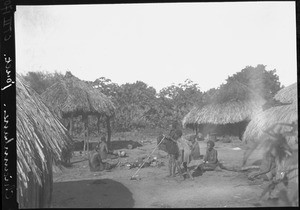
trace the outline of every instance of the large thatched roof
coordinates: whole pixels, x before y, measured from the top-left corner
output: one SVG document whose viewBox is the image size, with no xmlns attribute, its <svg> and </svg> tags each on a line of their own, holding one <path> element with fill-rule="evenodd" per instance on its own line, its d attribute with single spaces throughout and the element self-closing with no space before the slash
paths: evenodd
<svg viewBox="0 0 300 210">
<path fill-rule="evenodd" d="M 248 87 L 238 82 L 232 82 L 221 86 L 215 93 L 212 101 L 208 104 L 202 107 L 194 107 L 184 118 L 182 122 L 184 127 L 203 124 L 209 124 L 222 125 L 230 123 L 236 123 L 244 121 L 250 121 L 253 115 L 262 109 L 262 105 L 266 102 L 263 98 Z"/>
<path fill-rule="evenodd" d="M 287 123 L 289 124 L 295 122 L 297 123 L 298 119 L 297 100 L 298 102 L 297 91 L 297 83 L 295 83 L 281 90 L 275 95 L 275 99 L 285 103 L 292 103 L 289 105 L 285 105 L 273 107 L 259 113 L 251 120 L 246 129 L 243 136 L 244 142 L 255 141 L 262 138 L 265 134 L 265 130 L 278 123 Z M 288 131 L 292 129 L 292 127 L 279 125 L 274 128 L 277 129 L 282 129 L 282 133 Z"/>
<path fill-rule="evenodd" d="M 84 113 L 89 114 L 104 114 L 108 116 L 113 116 L 115 108 L 113 104 L 110 99 L 99 91 L 100 90 L 95 89 L 83 81 L 74 76 L 69 72 L 67 72 L 63 80 L 59 81 L 50 87 L 42 94 L 42 98 L 46 104 L 53 109 L 53 111 L 61 117 L 72 113 L 76 115 Z"/>
<path fill-rule="evenodd" d="M 240 122 L 246 120 L 250 120 L 254 114 L 260 110 L 263 103 L 262 101 L 230 101 L 220 104 L 210 104 L 205 106 L 201 108 L 197 108 L 195 107 L 184 117 L 183 122 L 183 126 L 187 126 L 189 124 L 222 124 L 235 123 Z"/>
<path fill-rule="evenodd" d="M 62 150 L 67 148 L 71 145 L 72 140 L 68 134 L 66 129 L 54 115 L 50 111 L 42 101 L 39 95 L 32 89 L 17 75 L 16 88 L 16 116 L 17 152 L 17 173 L 18 195 L 18 201 L 21 207 L 29 208 L 38 207 L 46 207 L 48 198 L 51 198 L 52 181 L 52 164 L 58 163 L 62 157 Z"/>
</svg>

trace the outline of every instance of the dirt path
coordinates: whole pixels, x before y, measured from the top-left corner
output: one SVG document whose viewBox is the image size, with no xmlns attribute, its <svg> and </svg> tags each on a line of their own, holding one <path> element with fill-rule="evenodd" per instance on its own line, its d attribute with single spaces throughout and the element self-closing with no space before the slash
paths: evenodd
<svg viewBox="0 0 300 210">
<path fill-rule="evenodd" d="M 139 173 L 140 180 L 129 180 L 137 169 L 132 169 L 118 168 L 110 172 L 102 172 L 92 173 L 89 171 L 87 161 L 74 164 L 73 168 L 65 169 L 62 173 L 54 175 L 55 181 L 53 195 L 53 207 L 65 207 L 69 208 L 76 207 L 111 207 L 115 208 L 124 207 L 148 207 L 152 208 L 175 207 L 250 207 L 258 201 L 258 197 L 262 190 L 260 185 L 253 185 L 246 179 L 246 174 L 222 170 L 206 172 L 201 176 L 195 177 L 194 180 L 189 179 L 183 180 L 179 177 L 171 178 L 167 178 L 167 165 L 160 167 L 149 167 L 141 169 Z M 227 165 L 236 166 L 241 164 L 243 153 L 242 144 L 238 142 L 226 144 L 217 142 L 216 147 L 219 155 L 219 159 Z M 137 157 L 145 156 L 151 152 L 155 146 L 154 139 L 152 143 L 147 144 L 142 147 L 126 151 L 130 157 L 120 160 L 125 161 L 137 160 Z M 250 163 L 255 161 L 261 157 L 261 153 L 257 152 L 249 160 Z M 164 152 L 160 151 L 161 159 L 167 164 L 167 159 Z M 201 142 L 201 153 L 204 154 L 206 145 L 204 142 Z M 156 151 L 153 155 L 157 155 Z"/>
</svg>

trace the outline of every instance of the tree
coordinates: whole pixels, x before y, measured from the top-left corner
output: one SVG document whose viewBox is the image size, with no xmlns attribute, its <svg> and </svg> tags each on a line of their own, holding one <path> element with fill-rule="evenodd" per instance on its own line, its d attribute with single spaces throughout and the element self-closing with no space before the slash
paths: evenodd
<svg viewBox="0 0 300 210">
<path fill-rule="evenodd" d="M 98 88 L 102 93 L 111 98 L 114 99 L 116 98 L 118 93 L 120 90 L 120 88 L 118 84 L 114 83 L 109 79 L 104 77 L 101 77 L 92 82 L 87 82 L 90 83 L 94 88 Z"/>
<path fill-rule="evenodd" d="M 113 121 L 113 128 L 117 131 L 128 131 L 136 128 L 153 126 L 154 122 L 153 116 L 155 115 L 156 111 L 155 107 L 157 106 L 156 91 L 153 87 L 148 86 L 148 85 L 141 81 L 137 81 L 134 83 L 127 83 L 120 86 L 119 85 L 104 77 L 100 77 L 100 78 L 94 81 L 92 85 L 96 88 L 99 88 L 101 92 L 110 97 L 114 103 L 116 107 L 116 112 L 115 117 Z"/>
<path fill-rule="evenodd" d="M 42 94 L 46 89 L 61 79 L 64 75 L 58 72 L 51 73 L 47 72 L 37 71 L 38 72 L 33 72 L 29 71 L 26 75 L 22 75 L 23 78 L 29 83 L 30 87 L 34 89 L 38 94 Z"/>
<path fill-rule="evenodd" d="M 213 99 L 213 98 L 217 92 L 218 89 L 214 88 L 212 88 L 207 91 L 203 93 L 203 105 L 209 104 Z"/>
<path fill-rule="evenodd" d="M 131 84 L 129 83 L 122 85 L 120 90 L 117 95 L 119 111 L 119 115 L 125 123 L 122 129 L 129 130 L 134 128 L 145 127 L 149 126 L 154 124 L 153 123 L 150 116 L 155 113 L 155 109 L 152 108 L 156 106 L 156 90 L 152 87 L 149 86 L 143 82 L 139 81 Z"/>
<path fill-rule="evenodd" d="M 274 97 L 274 96 L 282 87 L 280 84 L 278 75 L 276 75 L 276 69 L 268 71 L 266 70 L 266 66 L 261 64 L 260 64 L 255 67 L 255 68 L 251 66 L 247 66 L 239 72 L 227 78 L 227 84 L 229 83 L 236 82 L 236 81 L 246 86 L 267 100 L 269 100 Z"/>
<path fill-rule="evenodd" d="M 198 85 L 191 80 L 187 78 L 184 82 L 177 85 L 172 85 L 162 89 L 158 94 L 160 103 L 160 108 L 164 114 L 161 117 L 165 119 L 164 125 L 169 122 L 174 120 L 181 121 L 183 118 L 189 111 L 193 106 L 200 106 L 203 102 L 203 94 L 200 89 Z"/>
</svg>

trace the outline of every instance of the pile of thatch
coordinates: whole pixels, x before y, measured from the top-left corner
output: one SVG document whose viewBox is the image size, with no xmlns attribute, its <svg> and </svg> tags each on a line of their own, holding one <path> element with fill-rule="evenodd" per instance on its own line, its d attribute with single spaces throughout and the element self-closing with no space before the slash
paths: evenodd
<svg viewBox="0 0 300 210">
<path fill-rule="evenodd" d="M 73 116 L 82 115 L 82 113 L 89 114 L 104 114 L 107 116 L 113 116 L 115 108 L 111 100 L 106 96 L 96 89 L 74 76 L 69 72 L 67 72 L 63 80 L 59 81 L 47 89 L 42 95 L 43 100 L 48 106 L 52 108 L 54 112 L 58 114 L 59 117 L 61 117 L 73 115 Z"/>
<path fill-rule="evenodd" d="M 16 109 L 17 147 L 17 179 L 18 191 L 17 198 L 20 208 L 33 208 L 50 207 L 53 181 L 52 176 L 52 165 L 60 162 L 62 158 L 62 150 L 67 149 L 72 144 L 72 140 L 68 134 L 66 129 L 41 100 L 39 95 L 32 89 L 17 75 L 16 88 Z"/>
<path fill-rule="evenodd" d="M 297 94 L 297 83 L 295 83 L 281 90 L 276 94 L 274 98 L 279 101 L 285 103 L 290 103 L 292 104 L 273 107 L 266 110 L 260 112 L 251 120 L 246 129 L 243 136 L 243 139 L 246 143 L 250 141 L 256 142 L 258 140 L 263 138 L 267 129 L 274 125 L 279 125 L 275 127 L 274 133 L 277 129 L 281 129 L 281 132 L 285 132 L 289 131 L 293 128 L 291 127 L 278 124 L 279 123 L 289 124 L 293 123 L 298 123 L 298 118 L 297 103 L 298 99 Z"/>
</svg>

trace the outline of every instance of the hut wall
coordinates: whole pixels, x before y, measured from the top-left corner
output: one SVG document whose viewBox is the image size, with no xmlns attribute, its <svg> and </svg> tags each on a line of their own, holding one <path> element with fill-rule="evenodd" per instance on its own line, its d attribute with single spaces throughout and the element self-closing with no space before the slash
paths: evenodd
<svg viewBox="0 0 300 210">
<path fill-rule="evenodd" d="M 27 177 L 28 181 L 27 182 L 27 186 L 25 186 L 23 182 L 22 184 L 18 178 L 18 188 L 17 199 L 20 208 L 47 208 L 51 207 L 52 199 L 53 184 L 52 161 L 48 161 L 47 165 L 47 169 L 43 170 L 41 174 L 41 179 L 42 183 L 39 183 L 36 178 L 36 177 L 32 172 L 28 172 Z M 42 166 L 40 163 L 40 167 L 42 168 Z"/>
<path fill-rule="evenodd" d="M 241 139 L 244 132 L 249 122 L 247 121 L 241 121 L 243 122 L 235 123 L 231 123 L 223 125 L 209 124 L 205 124 L 199 125 L 199 131 L 205 136 L 208 134 L 214 134 L 217 136 L 223 136 L 227 135 L 232 136 L 236 136 L 240 138 Z"/>
</svg>

